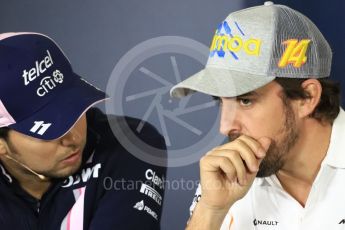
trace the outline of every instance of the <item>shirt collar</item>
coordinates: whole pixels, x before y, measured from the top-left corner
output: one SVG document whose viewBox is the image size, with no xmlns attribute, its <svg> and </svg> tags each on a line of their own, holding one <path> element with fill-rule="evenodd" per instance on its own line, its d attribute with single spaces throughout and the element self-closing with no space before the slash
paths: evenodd
<svg viewBox="0 0 345 230">
<path fill-rule="evenodd" d="M 13 182 L 12 176 L 10 175 L 2 164 L 0 160 L 0 170 L 2 174 L 5 179 L 6 182 L 11 183 Z"/>
<path fill-rule="evenodd" d="M 344 110 L 340 107 L 340 111 L 337 117 L 333 123 L 331 136 L 330 143 L 327 153 L 327 154 L 322 164 L 326 164 L 337 168 L 345 168 L 345 154 L 343 151 L 345 148 L 345 114 Z"/>
</svg>

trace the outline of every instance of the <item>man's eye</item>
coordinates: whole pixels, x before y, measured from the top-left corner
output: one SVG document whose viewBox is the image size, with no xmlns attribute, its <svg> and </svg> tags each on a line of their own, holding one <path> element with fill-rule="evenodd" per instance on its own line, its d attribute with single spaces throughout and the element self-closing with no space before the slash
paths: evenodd
<svg viewBox="0 0 345 230">
<path fill-rule="evenodd" d="M 244 98 L 240 98 L 238 99 L 240 104 L 243 106 L 248 106 L 252 105 L 252 100 L 250 99 Z"/>
</svg>

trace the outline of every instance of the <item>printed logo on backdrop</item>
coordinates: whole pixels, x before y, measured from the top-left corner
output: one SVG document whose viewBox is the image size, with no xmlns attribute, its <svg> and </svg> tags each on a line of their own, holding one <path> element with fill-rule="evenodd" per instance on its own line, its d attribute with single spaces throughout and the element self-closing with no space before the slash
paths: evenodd
<svg viewBox="0 0 345 230">
<path fill-rule="evenodd" d="M 179 99 L 171 98 L 169 92 L 172 87 L 183 80 L 204 68 L 209 52 L 207 46 L 188 38 L 173 36 L 164 36 L 147 40 L 139 44 L 126 53 L 115 66 L 107 84 L 107 94 L 111 97 L 106 103 L 106 114 L 123 114 L 137 118 L 142 121 L 133 129 L 125 122 L 115 122 L 109 119 L 113 133 L 125 148 L 138 159 L 154 165 L 176 167 L 195 163 L 207 152 L 224 141 L 224 137 L 219 134 L 219 109 L 216 102 L 209 96 L 201 94 L 195 94 Z M 149 122 L 163 135 L 168 149 L 169 157 L 167 157 L 165 151 L 139 138 L 140 135 L 147 125 L 145 121 Z"/>
<path fill-rule="evenodd" d="M 57 69 L 53 71 L 53 76 L 46 75 L 45 72 L 49 70 L 50 70 L 54 63 L 53 59 L 49 51 L 50 50 L 46 50 L 47 55 L 41 60 L 39 60 L 35 61 L 35 66 L 28 70 L 24 69 L 22 77 L 24 82 L 24 85 L 27 86 L 32 82 L 36 80 L 37 79 L 41 79 L 40 82 L 39 86 L 36 91 L 36 93 L 39 97 L 43 97 L 59 85 L 63 83 L 63 79 L 64 77 L 62 73 Z"/>
</svg>

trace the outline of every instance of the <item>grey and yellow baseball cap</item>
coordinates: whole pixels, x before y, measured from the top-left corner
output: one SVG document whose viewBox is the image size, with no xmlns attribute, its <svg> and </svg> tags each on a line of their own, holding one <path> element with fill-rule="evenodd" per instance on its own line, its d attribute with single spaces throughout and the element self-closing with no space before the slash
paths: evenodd
<svg viewBox="0 0 345 230">
<path fill-rule="evenodd" d="M 196 91 L 220 97 L 235 97 L 249 92 L 268 84 L 277 77 L 286 78 L 324 78 L 330 75 L 332 56 L 331 48 L 317 27 L 304 15 L 284 5 L 276 5 L 271 2 L 266 2 L 261 6 L 248 8 L 230 14 L 217 28 L 211 44 L 209 58 L 204 69 L 176 85 L 169 91 L 172 97 L 182 97 Z"/>
</svg>

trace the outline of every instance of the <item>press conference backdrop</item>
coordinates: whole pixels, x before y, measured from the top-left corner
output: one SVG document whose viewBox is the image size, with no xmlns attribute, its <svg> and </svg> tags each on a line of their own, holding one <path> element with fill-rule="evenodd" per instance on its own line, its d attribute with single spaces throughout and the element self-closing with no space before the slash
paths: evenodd
<svg viewBox="0 0 345 230">
<path fill-rule="evenodd" d="M 208 150 L 224 141 L 223 137 L 218 134 L 218 109 L 210 97 L 199 94 L 180 101 L 169 98 L 168 90 L 172 85 L 202 68 L 207 59 L 207 50 L 217 25 L 231 12 L 249 6 L 263 4 L 264 1 L 222 0 L 209 1 L 205 0 L 194 0 L 184 1 L 180 0 L 168 1 L 148 0 L 144 1 L 134 0 L 121 1 L 95 0 L 54 1 L 38 0 L 33 1 L 1 0 L 0 9 L 0 32 L 21 31 L 34 31 L 49 35 L 59 43 L 69 58 L 76 72 L 95 85 L 114 96 L 108 105 L 100 105 L 103 110 L 125 114 L 146 120 L 155 125 L 164 136 L 168 146 L 168 171 L 162 221 L 161 225 L 163 230 L 183 229 L 189 215 L 188 209 L 193 197 L 199 179 L 198 158 Z M 345 45 L 343 40 L 345 36 L 344 17 L 345 3 L 341 1 L 291 1 L 274 1 L 285 4 L 302 12 L 312 19 L 330 43 L 334 54 L 332 74 L 332 78 L 344 85 L 343 75 L 345 71 L 344 58 Z M 161 164 L 161 160 L 154 158 L 151 163 Z M 144 159 L 150 158 L 143 153 L 140 157 Z"/>
</svg>

